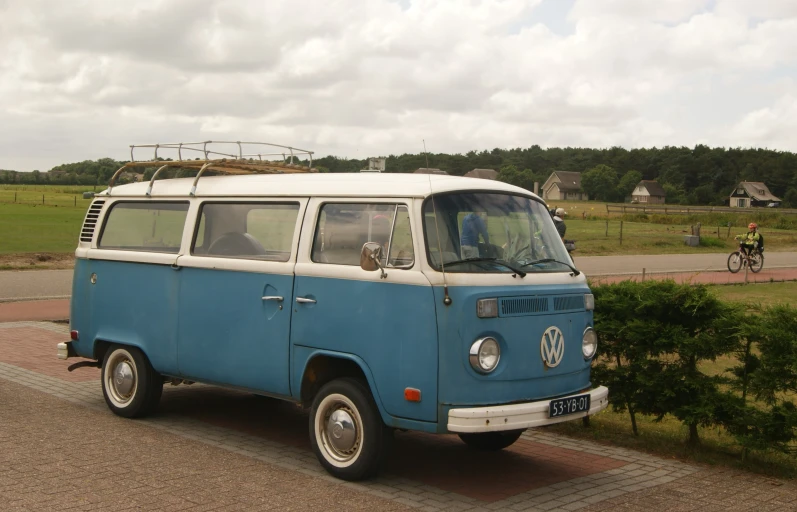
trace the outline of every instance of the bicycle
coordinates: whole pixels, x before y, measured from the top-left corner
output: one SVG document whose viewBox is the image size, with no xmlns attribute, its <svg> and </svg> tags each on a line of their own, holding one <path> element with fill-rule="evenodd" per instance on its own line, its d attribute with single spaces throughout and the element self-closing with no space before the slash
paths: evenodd
<svg viewBox="0 0 797 512">
<path fill-rule="evenodd" d="M 762 270 L 764 262 L 764 256 L 762 251 L 757 247 L 753 249 L 747 254 L 742 248 L 742 244 L 740 241 L 739 245 L 739 249 L 733 252 L 729 255 L 727 264 L 728 270 L 732 273 L 737 273 L 744 265 L 748 266 L 753 273 L 757 273 Z"/>
</svg>

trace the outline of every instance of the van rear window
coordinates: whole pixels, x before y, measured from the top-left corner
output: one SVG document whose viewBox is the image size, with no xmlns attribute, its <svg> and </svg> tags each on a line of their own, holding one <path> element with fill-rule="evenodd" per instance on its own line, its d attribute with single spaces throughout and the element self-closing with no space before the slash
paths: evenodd
<svg viewBox="0 0 797 512">
<path fill-rule="evenodd" d="M 116 202 L 106 217 L 105 225 L 98 243 L 98 248 L 109 249 L 153 252 L 172 253 L 179 253 L 187 213 L 189 206 L 188 202 Z"/>
</svg>

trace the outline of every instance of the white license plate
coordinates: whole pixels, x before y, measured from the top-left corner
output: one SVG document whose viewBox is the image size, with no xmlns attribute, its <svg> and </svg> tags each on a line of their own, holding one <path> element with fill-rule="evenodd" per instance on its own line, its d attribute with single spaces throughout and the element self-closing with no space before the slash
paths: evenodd
<svg viewBox="0 0 797 512">
<path fill-rule="evenodd" d="M 549 407 L 549 417 L 557 417 L 582 412 L 589 411 L 591 398 L 589 394 L 583 394 L 560 399 L 552 400 Z"/>
</svg>

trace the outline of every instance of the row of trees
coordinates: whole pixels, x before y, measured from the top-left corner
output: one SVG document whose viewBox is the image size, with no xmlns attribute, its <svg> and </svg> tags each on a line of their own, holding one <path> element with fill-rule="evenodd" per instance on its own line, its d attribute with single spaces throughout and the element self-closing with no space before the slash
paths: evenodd
<svg viewBox="0 0 797 512">
<path fill-rule="evenodd" d="M 421 167 L 435 167 L 454 175 L 462 175 L 475 168 L 491 168 L 499 171 L 501 180 L 532 190 L 534 182 L 543 183 L 554 170 L 583 172 L 582 184 L 586 192 L 596 199 L 611 201 L 622 201 L 640 179 L 655 180 L 661 183 L 667 192 L 669 203 L 720 205 L 725 204 L 732 189 L 741 181 L 760 181 L 766 183 L 772 193 L 797 207 L 797 154 L 763 149 L 713 148 L 706 146 L 627 149 L 617 147 L 605 149 L 575 148 L 544 148 L 534 145 L 527 148 L 500 149 L 462 154 L 405 154 L 388 156 L 386 162 L 387 172 L 411 172 Z M 0 171 L 0 183 L 106 184 L 115 170 L 123 163 L 107 158 L 61 165 L 52 169 L 55 173 Z M 314 160 L 314 166 L 325 172 L 357 172 L 367 167 L 367 161 L 329 156 Z"/>
</svg>

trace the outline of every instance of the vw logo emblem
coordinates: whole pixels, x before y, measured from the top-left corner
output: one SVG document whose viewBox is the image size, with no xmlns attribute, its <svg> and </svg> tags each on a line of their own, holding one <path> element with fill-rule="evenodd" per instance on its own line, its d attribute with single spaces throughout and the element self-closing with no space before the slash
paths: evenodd
<svg viewBox="0 0 797 512">
<path fill-rule="evenodd" d="M 559 365 L 564 355 L 564 337 L 562 332 L 558 327 L 552 326 L 547 329 L 542 336 L 541 345 L 541 356 L 543 361 L 547 367 L 552 368 Z"/>
</svg>

